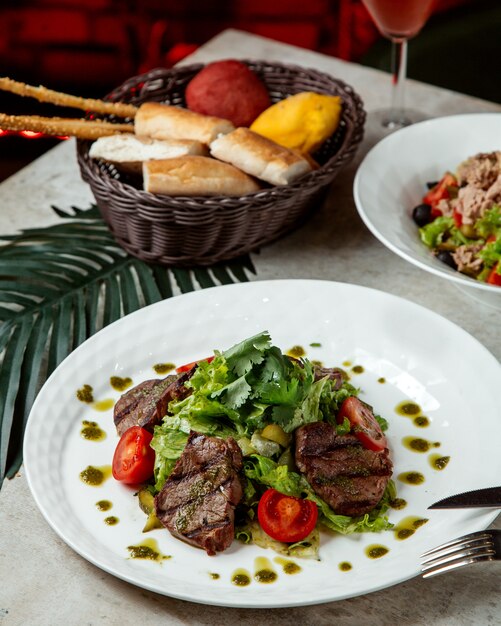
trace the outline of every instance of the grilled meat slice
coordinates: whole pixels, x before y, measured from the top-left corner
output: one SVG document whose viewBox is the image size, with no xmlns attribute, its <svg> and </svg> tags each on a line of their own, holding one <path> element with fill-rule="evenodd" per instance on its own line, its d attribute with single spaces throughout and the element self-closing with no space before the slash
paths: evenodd
<svg viewBox="0 0 501 626">
<path fill-rule="evenodd" d="M 330 424 L 323 422 L 316 422 L 300 427 L 295 434 L 295 458 L 297 466 L 304 475 L 313 489 L 336 513 L 351 516 L 359 516 L 369 512 L 379 503 L 392 473 L 393 468 L 388 449 L 376 452 L 364 448 L 354 435 L 337 435 L 335 428 Z"/>
<path fill-rule="evenodd" d="M 334 367 L 335 368 L 327 368 L 316 365 L 314 367 L 314 380 L 317 381 L 327 376 L 329 379 L 335 381 L 333 388 L 335 390 L 340 389 L 344 381 L 346 375 L 342 369 Z"/>
<path fill-rule="evenodd" d="M 179 375 L 170 375 L 163 379 L 156 379 L 144 381 L 128 391 L 116 403 L 114 409 L 114 421 L 117 431 L 120 436 L 129 428 L 138 425 L 152 432 L 154 426 L 160 422 L 167 412 L 168 405 L 171 400 L 187 397 L 192 391 L 183 385 L 191 376 L 194 370 Z"/>
<path fill-rule="evenodd" d="M 242 486 L 237 473 L 242 469 L 242 456 L 239 446 L 233 438 L 223 439 L 198 433 L 191 431 L 185 448 L 161 491 L 155 496 L 155 505 L 156 515 L 172 535 L 206 551 L 209 556 L 224 550 L 232 543 L 234 536 L 234 511 L 243 494 Z"/>
</svg>

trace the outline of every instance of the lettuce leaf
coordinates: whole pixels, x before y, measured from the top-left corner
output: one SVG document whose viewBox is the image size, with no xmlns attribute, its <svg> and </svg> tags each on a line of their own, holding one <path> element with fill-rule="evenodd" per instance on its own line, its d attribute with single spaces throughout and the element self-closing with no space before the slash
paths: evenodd
<svg viewBox="0 0 501 626">
<path fill-rule="evenodd" d="M 490 235 L 494 235 L 499 238 L 501 235 L 501 207 L 498 205 L 493 205 L 492 208 L 486 211 L 483 216 L 476 220 L 474 227 L 481 237 L 485 239 Z"/>
<path fill-rule="evenodd" d="M 150 445 L 155 451 L 155 465 L 154 469 L 155 485 L 155 490 L 159 492 L 172 470 L 175 464 L 185 447 L 189 435 L 181 430 L 170 428 L 166 425 L 155 427 L 155 433 Z"/>
<path fill-rule="evenodd" d="M 434 248 L 443 241 L 445 234 L 454 227 L 454 219 L 451 217 L 446 217 L 442 216 L 437 218 L 419 229 L 420 236 L 423 243 L 429 247 Z"/>
</svg>

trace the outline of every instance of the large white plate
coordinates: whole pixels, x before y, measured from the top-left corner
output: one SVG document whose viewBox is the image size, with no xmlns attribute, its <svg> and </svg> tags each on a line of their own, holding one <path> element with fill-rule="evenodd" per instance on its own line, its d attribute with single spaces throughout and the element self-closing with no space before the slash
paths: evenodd
<svg viewBox="0 0 501 626">
<path fill-rule="evenodd" d="M 245 607 L 277 607 L 312 604 L 356 596 L 399 583 L 419 574 L 419 554 L 444 540 L 488 526 L 497 513 L 482 511 L 426 511 L 428 504 L 459 490 L 493 485 L 501 474 L 499 402 L 501 368 L 492 355 L 470 335 L 440 316 L 407 301 L 385 293 L 353 285 L 319 281 L 289 280 L 257 282 L 212 288 L 169 299 L 136 312 L 101 331 L 72 353 L 52 375 L 38 396 L 29 419 L 24 446 L 25 470 L 34 498 L 49 524 L 70 547 L 103 570 L 141 587 L 169 596 L 210 604 Z M 167 531 L 159 528 L 149 535 L 157 540 L 161 552 L 173 557 L 161 563 L 128 559 L 127 546 L 141 543 L 144 518 L 130 489 L 109 479 L 100 487 L 89 487 L 79 480 L 79 473 L 89 465 L 109 465 L 117 439 L 112 422 L 112 409 L 102 413 L 76 399 L 76 390 L 86 383 L 93 387 L 96 400 L 119 397 L 109 384 L 110 376 L 130 376 L 135 384 L 155 376 L 152 365 L 171 361 L 178 364 L 206 356 L 267 328 L 276 344 L 286 351 L 296 344 L 306 348 L 308 357 L 333 366 L 348 361 L 365 369 L 352 379 L 375 409 L 389 420 L 389 441 L 395 464 L 395 475 L 413 470 L 426 476 L 422 486 L 410 486 L 397 480 L 399 496 L 409 502 L 404 510 L 390 512 L 393 523 L 410 515 L 429 518 L 429 522 L 406 541 L 397 541 L 392 532 L 344 537 L 322 534 L 320 561 L 301 561 L 302 572 L 287 576 L 273 560 L 276 553 L 236 542 L 225 553 L 212 557 L 171 537 Z M 230 578 L 237 567 L 253 573 L 256 556 L 267 556 L 279 575 L 273 584 L 252 583 L 246 587 L 234 587 Z M 402 437 L 413 435 L 440 442 L 439 453 L 452 456 L 445 471 L 433 470 L 426 455 L 412 452 L 402 445 Z M 395 412 L 396 405 L 407 398 L 418 403 L 432 423 L 423 430 Z M 85 441 L 80 435 L 83 420 L 95 420 L 108 434 L 103 442 Z M 389 547 L 389 553 L 379 560 L 370 560 L 363 549 L 374 542 Z M 94 504 L 104 498 L 114 503 L 110 513 L 99 512 Z M 103 519 L 111 513 L 121 520 L 116 526 L 107 526 Z M 344 561 L 352 563 L 352 570 L 344 573 L 337 566 Z M 214 581 L 209 574 L 218 573 L 221 577 Z M 322 347 L 309 346 L 318 341 Z"/>
<path fill-rule="evenodd" d="M 501 113 L 481 113 L 449 116 L 425 121 L 399 130 L 380 141 L 366 156 L 358 169 L 354 183 L 354 197 L 359 214 L 366 225 L 381 242 L 396 254 L 418 267 L 452 282 L 470 296 L 492 306 L 501 307 L 501 289 L 461 274 L 435 258 L 420 239 L 417 227 L 412 219 L 412 209 L 420 203 L 425 192 L 427 182 L 439 180 L 446 171 L 454 171 L 463 160 L 478 153 L 501 150 Z"/>
</svg>

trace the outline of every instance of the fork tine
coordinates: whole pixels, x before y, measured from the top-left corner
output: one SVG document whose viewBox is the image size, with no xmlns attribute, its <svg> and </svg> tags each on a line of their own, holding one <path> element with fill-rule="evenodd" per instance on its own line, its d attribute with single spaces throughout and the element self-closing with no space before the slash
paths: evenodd
<svg viewBox="0 0 501 626">
<path fill-rule="evenodd" d="M 489 561 L 493 560 L 493 552 L 488 555 L 478 555 L 474 557 L 455 559 L 443 564 L 433 564 L 422 568 L 422 578 L 428 578 L 437 575 L 443 574 L 460 567 L 484 561 Z"/>
<path fill-rule="evenodd" d="M 422 556 L 422 574 L 424 578 L 450 571 L 459 567 L 481 561 L 495 560 L 496 552 L 496 548 L 494 544 L 494 538 L 490 532 L 482 532 L 473 533 L 448 542 L 426 552 Z"/>
<path fill-rule="evenodd" d="M 488 541 L 492 542 L 492 537 L 490 533 L 486 531 L 480 531 L 465 535 L 440 545 L 423 553 L 421 556 L 423 558 L 448 549 L 454 549 L 459 546 L 466 544 L 469 542 Z"/>
</svg>

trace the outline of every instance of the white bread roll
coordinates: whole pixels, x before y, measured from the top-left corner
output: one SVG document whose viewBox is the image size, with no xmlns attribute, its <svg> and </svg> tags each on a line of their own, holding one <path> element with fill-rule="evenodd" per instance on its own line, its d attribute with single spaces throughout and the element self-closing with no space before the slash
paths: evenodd
<svg viewBox="0 0 501 626">
<path fill-rule="evenodd" d="M 310 163 L 298 153 L 281 146 L 270 140 L 246 128 L 242 127 L 218 138 L 210 144 L 210 153 L 217 158 L 231 164 L 249 174 L 274 185 L 286 185 L 306 173 L 312 170 Z"/>
<path fill-rule="evenodd" d="M 192 139 L 208 144 L 221 134 L 231 132 L 234 128 L 233 124 L 227 120 L 215 117 L 202 115 L 182 108 L 154 102 L 146 102 L 139 107 L 134 120 L 135 133 L 140 136 L 145 136 L 157 139 Z"/>
<path fill-rule="evenodd" d="M 261 188 L 256 181 L 233 166 L 208 157 L 198 156 L 186 156 L 182 157 L 164 160 L 151 160 L 143 163 L 143 184 L 146 191 L 157 194 L 189 196 L 213 196 L 217 195 L 234 196 L 240 196 L 257 191 Z"/>
<path fill-rule="evenodd" d="M 116 134 L 97 139 L 90 147 L 89 154 L 90 158 L 101 159 L 113 163 L 119 168 L 129 172 L 141 174 L 142 170 L 142 162 L 152 159 L 164 159 L 182 156 L 190 154 L 195 155 L 202 155 L 207 154 L 207 149 L 201 142 L 190 140 L 156 140 L 144 137 L 137 137 L 131 134 Z"/>
</svg>

